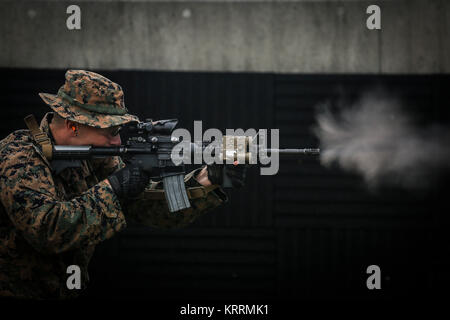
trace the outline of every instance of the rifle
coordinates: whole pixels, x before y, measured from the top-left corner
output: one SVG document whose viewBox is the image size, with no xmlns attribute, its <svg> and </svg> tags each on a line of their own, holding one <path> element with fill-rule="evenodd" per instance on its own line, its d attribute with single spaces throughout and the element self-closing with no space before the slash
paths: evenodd
<svg viewBox="0 0 450 320">
<path fill-rule="evenodd" d="M 179 120 L 175 119 L 161 120 L 153 122 L 148 118 L 146 122 L 133 123 L 127 127 L 130 135 L 125 144 L 113 147 L 75 146 L 68 146 L 56 145 L 52 147 L 52 160 L 80 160 L 103 157 L 120 156 L 127 163 L 132 163 L 140 166 L 145 170 L 151 170 L 153 179 L 162 179 L 164 191 L 170 213 L 191 207 L 184 183 L 185 168 L 184 163 L 176 165 L 172 158 L 173 147 L 181 141 L 172 134 Z M 248 147 L 252 137 L 242 137 L 246 141 L 242 148 L 238 148 L 236 142 L 239 137 L 233 136 L 224 136 L 221 154 L 221 160 L 231 159 L 236 162 L 240 151 L 244 151 L 245 160 L 247 163 L 251 156 Z M 284 155 L 320 155 L 320 149 L 262 149 L 256 149 L 268 154 L 277 153 Z M 190 143 L 190 153 L 202 151 L 210 145 L 210 141 L 203 141 L 200 146 L 194 143 Z M 224 174 L 223 179 L 225 188 L 231 186 L 231 180 Z"/>
</svg>

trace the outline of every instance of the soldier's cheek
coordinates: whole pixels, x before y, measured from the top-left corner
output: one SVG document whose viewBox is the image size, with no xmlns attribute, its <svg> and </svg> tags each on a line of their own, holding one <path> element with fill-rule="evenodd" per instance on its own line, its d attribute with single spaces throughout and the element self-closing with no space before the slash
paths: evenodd
<svg viewBox="0 0 450 320">
<path fill-rule="evenodd" d="M 96 135 L 92 137 L 90 143 L 88 143 L 88 144 L 99 147 L 105 147 L 110 146 L 110 140 L 106 137 L 102 135 Z"/>
</svg>

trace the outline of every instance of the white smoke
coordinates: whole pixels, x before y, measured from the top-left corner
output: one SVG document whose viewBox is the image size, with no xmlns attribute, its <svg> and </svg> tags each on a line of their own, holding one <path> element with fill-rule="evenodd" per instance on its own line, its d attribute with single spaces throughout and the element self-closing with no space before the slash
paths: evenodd
<svg viewBox="0 0 450 320">
<path fill-rule="evenodd" d="M 425 127 L 414 124 L 411 117 L 406 114 L 398 101 L 379 92 L 366 94 L 357 102 L 348 108 L 342 108 L 336 113 L 331 112 L 330 108 L 325 105 L 317 115 L 317 125 L 314 130 L 321 143 L 321 163 L 326 166 L 331 166 L 334 162 L 346 170 L 360 173 L 371 188 L 384 184 L 394 185 L 408 188 L 427 187 L 434 182 L 441 170 L 450 168 L 450 130 L 442 126 L 434 125 Z"/>
</svg>

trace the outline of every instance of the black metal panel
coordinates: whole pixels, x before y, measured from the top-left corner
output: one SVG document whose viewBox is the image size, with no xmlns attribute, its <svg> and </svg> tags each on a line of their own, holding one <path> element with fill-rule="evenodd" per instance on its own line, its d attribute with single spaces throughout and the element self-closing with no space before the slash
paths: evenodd
<svg viewBox="0 0 450 320">
<path fill-rule="evenodd" d="M 91 295 L 96 296 L 127 298 L 149 298 L 168 299 L 189 297 L 193 299 L 227 298 L 266 298 L 273 297 L 275 290 L 275 238 L 272 230 L 255 228 L 238 230 L 233 228 L 185 229 L 165 231 L 138 227 L 128 229 L 115 239 L 114 251 L 104 245 L 97 254 L 91 272 L 97 276 L 93 281 L 96 289 Z"/>
</svg>

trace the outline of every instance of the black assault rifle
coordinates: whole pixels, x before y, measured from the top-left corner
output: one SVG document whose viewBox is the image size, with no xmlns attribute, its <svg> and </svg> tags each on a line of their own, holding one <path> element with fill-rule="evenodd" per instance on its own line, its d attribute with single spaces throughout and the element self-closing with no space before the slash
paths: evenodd
<svg viewBox="0 0 450 320">
<path fill-rule="evenodd" d="M 140 166 L 144 169 L 151 170 L 152 179 L 162 179 L 165 196 L 167 201 L 170 212 L 174 212 L 191 207 L 187 194 L 184 182 L 185 168 L 183 163 L 176 165 L 172 160 L 172 153 L 174 146 L 181 142 L 178 138 L 172 137 L 172 133 L 178 123 L 178 119 L 161 120 L 153 122 L 148 118 L 146 122 L 132 123 L 128 128 L 129 137 L 124 145 L 113 147 L 71 146 L 54 145 L 52 151 L 52 160 L 79 160 L 115 156 L 119 156 L 127 163 L 132 163 Z M 262 150 L 268 154 L 277 153 L 284 155 L 320 155 L 320 149 L 257 149 Z M 238 152 L 237 148 L 224 143 L 222 148 L 223 158 L 238 160 Z M 203 142 L 200 148 L 194 143 L 190 144 L 191 154 L 209 146 L 210 142 Z M 223 187 L 231 187 L 230 179 L 225 174 Z M 248 150 L 244 150 L 246 163 L 251 155 Z M 224 136 L 224 142 L 230 137 Z M 234 143 L 236 137 L 231 137 Z M 247 145 L 249 141 L 247 136 Z M 243 147 L 248 148 L 248 145 Z"/>
</svg>

